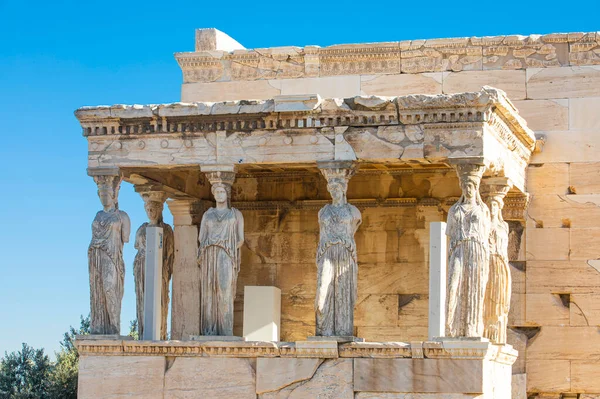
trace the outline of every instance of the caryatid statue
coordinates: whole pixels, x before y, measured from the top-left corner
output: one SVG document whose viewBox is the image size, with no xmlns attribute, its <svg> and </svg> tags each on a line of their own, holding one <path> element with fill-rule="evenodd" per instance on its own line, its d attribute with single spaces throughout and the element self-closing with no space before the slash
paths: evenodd
<svg viewBox="0 0 600 399">
<path fill-rule="evenodd" d="M 510 308 L 511 290 L 511 276 L 508 255 L 509 225 L 503 220 L 502 211 L 504 204 L 503 200 L 511 186 L 507 178 L 499 177 L 486 179 L 484 186 L 484 196 L 491 213 L 491 223 L 489 237 L 490 258 L 489 263 L 489 274 L 484 305 L 484 317 L 485 329 L 484 336 L 494 343 L 503 344 L 507 342 L 508 313 Z"/>
<path fill-rule="evenodd" d="M 126 213 L 118 209 L 118 196 L 121 180 L 121 176 L 109 175 L 95 175 L 93 177 L 98 187 L 98 194 L 104 209 L 97 213 L 92 225 L 92 238 L 88 251 L 89 274 L 90 280 L 90 303 L 91 307 L 90 328 L 92 334 L 120 334 L 120 325 L 121 305 L 124 292 L 124 270 L 123 249 L 124 243 L 129 242 L 130 228 L 130 219 Z"/>
<path fill-rule="evenodd" d="M 319 243 L 316 256 L 317 270 L 317 290 L 315 303 L 316 323 L 316 336 L 354 336 L 354 308 L 357 297 L 357 284 L 358 266 L 356 245 L 354 236 L 362 220 L 360 212 L 356 207 L 348 203 L 346 197 L 348 182 L 356 170 L 350 161 L 324 163 L 319 165 L 321 171 L 327 181 L 327 188 L 332 198 L 332 204 L 325 205 L 319 212 L 318 217 L 320 229 Z"/>
<path fill-rule="evenodd" d="M 475 164 L 458 164 L 456 167 L 463 196 L 449 209 L 446 233 L 450 238 L 448 272 L 448 280 L 446 322 L 446 334 L 450 337 L 483 337 L 484 331 L 484 300 L 489 268 L 489 245 L 490 215 L 488 207 L 481 198 L 479 188 L 485 166 Z"/>
<path fill-rule="evenodd" d="M 244 220 L 240 211 L 230 206 L 231 187 L 235 178 L 233 167 L 228 170 L 206 170 L 206 175 L 211 184 L 211 190 L 216 202 L 216 207 L 208 209 L 204 214 L 202 218 L 199 235 L 199 252 L 198 261 L 200 269 L 200 293 L 201 321 L 200 325 L 201 335 L 228 336 L 233 336 L 234 303 L 236 292 L 237 277 L 240 269 L 241 256 L 240 252 L 244 241 Z"/>
<path fill-rule="evenodd" d="M 146 227 L 150 226 L 154 226 L 163 228 L 163 253 L 162 274 L 161 297 L 161 319 L 160 340 L 167 340 L 167 320 L 169 305 L 169 289 L 171 278 L 173 273 L 174 255 L 174 235 L 172 227 L 163 221 L 163 211 L 166 194 L 161 191 L 142 191 L 140 193 L 144 202 L 144 207 L 149 221 L 142 224 L 139 228 L 136 233 L 134 246 L 137 251 L 134 261 L 134 266 L 133 270 L 134 276 L 136 295 L 136 311 L 138 326 L 138 331 L 140 338 L 143 336 L 144 326 L 144 295 L 146 260 Z"/>
</svg>

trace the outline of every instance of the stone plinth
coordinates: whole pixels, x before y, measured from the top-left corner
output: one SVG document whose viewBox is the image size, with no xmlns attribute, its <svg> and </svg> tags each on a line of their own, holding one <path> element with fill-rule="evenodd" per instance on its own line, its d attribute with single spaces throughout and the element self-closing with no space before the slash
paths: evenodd
<svg viewBox="0 0 600 399">
<path fill-rule="evenodd" d="M 415 397 L 431 399 L 453 398 L 510 399 L 512 365 L 518 353 L 509 345 L 496 345 L 483 341 L 435 341 L 404 343 L 396 342 L 310 342 L 284 343 L 262 342 L 118 341 L 77 340 L 76 344 L 80 354 L 79 398 L 110 398 L 125 395 L 130 398 L 189 398 L 202 397 L 234 399 L 309 398 L 351 399 L 356 398 L 402 398 Z"/>
<path fill-rule="evenodd" d="M 270 286 L 244 286 L 244 311 L 243 336 L 248 340 L 279 341 L 280 337 L 281 307 L 281 291 L 279 288 Z"/>
</svg>

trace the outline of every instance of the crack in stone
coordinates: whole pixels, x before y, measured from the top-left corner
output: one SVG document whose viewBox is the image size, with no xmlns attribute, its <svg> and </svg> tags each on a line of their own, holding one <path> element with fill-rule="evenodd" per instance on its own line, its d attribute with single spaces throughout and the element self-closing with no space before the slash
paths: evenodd
<svg viewBox="0 0 600 399">
<path fill-rule="evenodd" d="M 572 301 L 570 303 L 574 305 L 578 308 L 582 317 L 583 315 L 583 317 L 585 321 L 587 326 L 590 326 L 589 321 L 587 317 L 583 311 L 583 310 L 576 302 Z"/>
</svg>

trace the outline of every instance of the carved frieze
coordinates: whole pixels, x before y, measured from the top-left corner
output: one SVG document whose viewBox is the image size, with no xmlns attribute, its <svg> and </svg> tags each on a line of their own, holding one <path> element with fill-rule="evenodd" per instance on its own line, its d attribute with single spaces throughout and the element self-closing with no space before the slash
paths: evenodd
<svg viewBox="0 0 600 399">
<path fill-rule="evenodd" d="M 346 343 L 305 341 L 293 342 L 222 342 L 171 341 L 97 340 L 77 339 L 75 344 L 81 356 L 131 356 L 208 357 L 245 358 L 279 357 L 312 358 L 413 358 L 416 351 L 419 358 L 440 359 L 482 359 L 495 360 L 504 364 L 513 364 L 518 352 L 509 345 L 493 345 L 486 341 L 432 341 L 405 343 L 401 342 L 360 342 Z"/>
<path fill-rule="evenodd" d="M 320 49 L 319 53 L 320 71 L 320 76 L 350 75 L 359 74 L 379 74 L 400 73 L 400 48 L 397 42 L 390 43 L 381 43 L 369 45 L 346 45 L 334 46 Z"/>
<path fill-rule="evenodd" d="M 556 67 L 571 65 L 600 65 L 600 40 L 597 32 L 522 36 L 518 35 L 483 37 L 434 39 L 395 42 L 337 45 L 321 48 L 317 46 L 272 48 L 248 50 L 236 50 L 230 53 L 222 51 L 179 53 L 175 56 L 182 70 L 185 83 L 200 82 L 279 79 L 326 76 L 413 73 L 476 70 L 507 70 Z"/>
</svg>

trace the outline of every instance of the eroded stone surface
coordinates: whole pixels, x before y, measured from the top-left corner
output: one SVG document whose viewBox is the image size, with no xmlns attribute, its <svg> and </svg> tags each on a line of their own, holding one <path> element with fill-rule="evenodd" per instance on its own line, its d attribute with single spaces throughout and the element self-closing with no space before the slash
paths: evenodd
<svg viewBox="0 0 600 399">
<path fill-rule="evenodd" d="M 302 359 L 294 358 L 274 358 L 270 359 L 264 358 L 257 359 L 256 380 L 256 393 L 260 394 L 274 391 L 278 391 L 295 383 L 306 381 L 312 378 L 320 365 L 323 363 L 323 359 L 314 358 L 310 359 L 306 358 Z"/>
<path fill-rule="evenodd" d="M 164 399 L 188 399 L 203 398 L 226 399 L 256 399 L 255 386 L 255 360 L 251 359 L 227 358 L 180 357 L 169 361 L 164 378 Z"/>
<path fill-rule="evenodd" d="M 87 399 L 115 399 L 124 397 L 144 399 L 163 399 L 163 392 L 165 361 L 164 357 L 138 356 L 80 356 L 79 363 L 78 398 Z"/>
<path fill-rule="evenodd" d="M 351 359 L 334 359 L 330 360 L 325 360 L 318 368 L 311 379 L 307 381 L 294 383 L 278 391 L 264 393 L 258 395 L 258 399 L 296 399 L 311 398 L 332 399 L 353 399 L 354 395 L 352 379 L 353 367 Z"/>
</svg>

